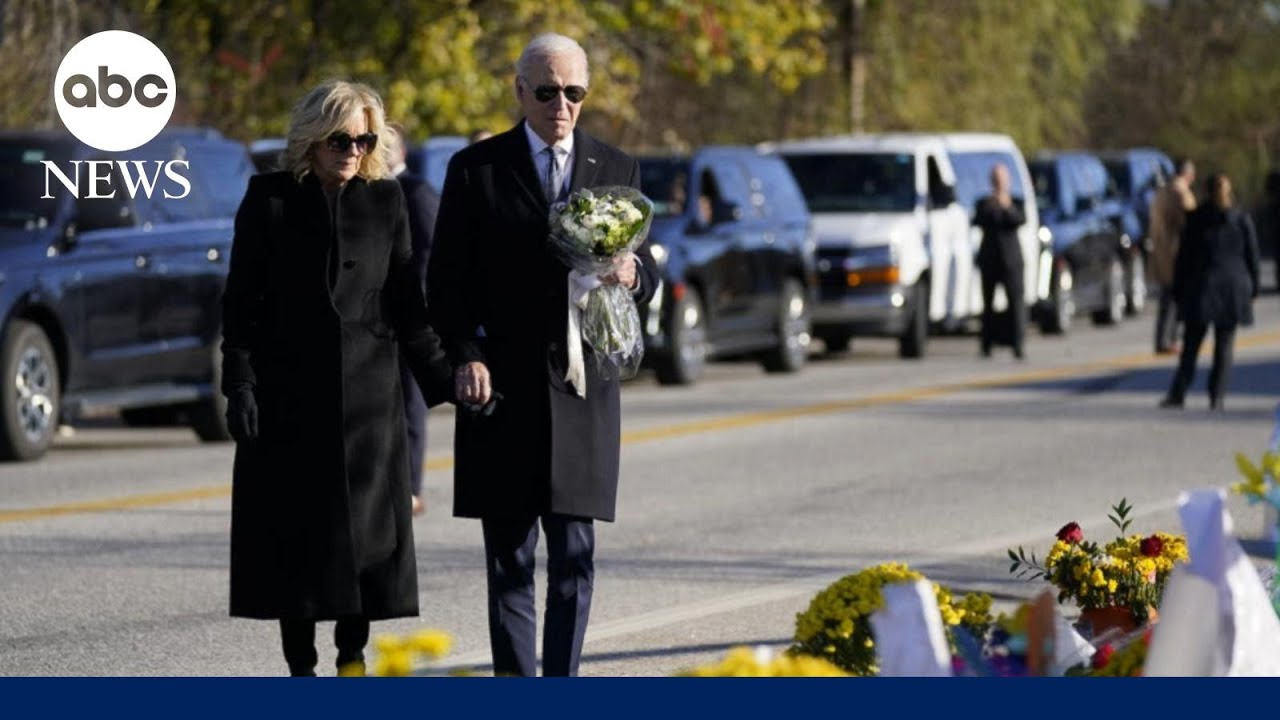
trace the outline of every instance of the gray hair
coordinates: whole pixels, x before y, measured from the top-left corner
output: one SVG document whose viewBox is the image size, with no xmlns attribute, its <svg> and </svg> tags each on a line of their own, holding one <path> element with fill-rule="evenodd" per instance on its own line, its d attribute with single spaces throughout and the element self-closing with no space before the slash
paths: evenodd
<svg viewBox="0 0 1280 720">
<path fill-rule="evenodd" d="M 526 77 L 531 65 L 538 60 L 545 60 L 557 55 L 578 55 L 582 60 L 587 71 L 587 77 L 589 83 L 589 65 L 586 52 L 582 46 L 575 40 L 567 36 L 555 33 L 544 33 L 533 38 L 525 47 L 515 65 L 516 74 L 520 77 Z"/>
</svg>

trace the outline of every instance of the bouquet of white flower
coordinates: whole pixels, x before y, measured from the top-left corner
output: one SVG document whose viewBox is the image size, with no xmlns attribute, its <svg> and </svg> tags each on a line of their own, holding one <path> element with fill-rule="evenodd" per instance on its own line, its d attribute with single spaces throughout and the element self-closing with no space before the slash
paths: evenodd
<svg viewBox="0 0 1280 720">
<path fill-rule="evenodd" d="M 648 234 L 654 204 L 639 191 L 630 187 L 611 186 L 574 191 L 565 202 L 553 204 L 550 214 L 550 243 L 553 250 L 584 281 L 575 287 L 573 274 L 570 280 L 571 300 L 581 311 L 581 338 L 594 350 L 598 362 L 611 361 L 618 367 L 620 377 L 628 377 L 637 371 L 643 355 L 643 345 L 638 310 L 630 291 L 620 286 L 600 286 L 594 278 L 614 271 L 618 258 L 638 248 Z M 577 388 L 579 394 L 585 394 L 585 388 Z"/>
</svg>

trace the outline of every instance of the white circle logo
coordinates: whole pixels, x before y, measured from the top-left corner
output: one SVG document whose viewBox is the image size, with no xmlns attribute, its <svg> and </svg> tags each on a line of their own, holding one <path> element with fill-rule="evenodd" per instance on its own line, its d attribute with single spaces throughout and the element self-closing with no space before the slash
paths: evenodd
<svg viewBox="0 0 1280 720">
<path fill-rule="evenodd" d="M 173 69 L 163 52 L 149 40 L 134 33 L 113 30 L 96 33 L 78 42 L 63 59 L 57 72 L 53 89 L 55 102 L 60 118 L 73 135 L 89 146 L 105 151 L 126 151 L 141 146 L 155 137 L 167 124 L 175 105 L 176 85 Z"/>
</svg>

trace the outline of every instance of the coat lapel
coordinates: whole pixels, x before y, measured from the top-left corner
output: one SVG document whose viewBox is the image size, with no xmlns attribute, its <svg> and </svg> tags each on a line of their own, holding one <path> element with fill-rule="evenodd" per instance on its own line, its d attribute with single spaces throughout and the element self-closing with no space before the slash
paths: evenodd
<svg viewBox="0 0 1280 720">
<path fill-rule="evenodd" d="M 507 132 L 508 138 L 509 152 L 512 162 L 511 167 L 517 186 L 521 189 L 538 213 L 544 216 L 548 214 L 549 209 L 532 157 L 532 152 L 525 134 L 523 121 Z"/>
<path fill-rule="evenodd" d="M 595 141 L 589 136 L 579 130 L 574 129 L 574 165 L 570 183 L 570 192 L 593 187 L 601 167 L 601 163 Z"/>
</svg>

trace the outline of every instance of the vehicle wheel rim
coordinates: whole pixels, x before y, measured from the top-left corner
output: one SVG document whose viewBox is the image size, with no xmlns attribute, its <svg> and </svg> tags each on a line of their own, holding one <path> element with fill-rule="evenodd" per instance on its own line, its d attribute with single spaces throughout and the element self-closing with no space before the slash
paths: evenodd
<svg viewBox="0 0 1280 720">
<path fill-rule="evenodd" d="M 681 335 L 683 339 L 679 349 L 682 365 L 691 373 L 698 371 L 705 362 L 706 352 L 705 342 L 706 338 L 702 320 L 701 309 L 697 303 L 689 303 L 682 308 L 681 317 Z"/>
<path fill-rule="evenodd" d="M 1120 263 L 1117 261 L 1112 264 L 1111 272 L 1112 286 L 1112 292 L 1111 307 L 1110 311 L 1112 319 L 1117 321 L 1123 317 L 1124 312 L 1127 302 L 1124 290 L 1124 273 L 1123 268 Z"/>
<path fill-rule="evenodd" d="M 795 292 L 788 298 L 783 329 L 787 353 L 793 358 L 802 358 L 807 354 L 809 345 L 811 341 L 810 325 L 803 296 Z"/>
<path fill-rule="evenodd" d="M 1058 321 L 1061 328 L 1066 329 L 1069 325 L 1075 313 L 1075 308 L 1073 296 L 1073 291 L 1069 288 L 1074 284 L 1072 283 L 1073 277 L 1069 271 L 1062 271 L 1057 292 L 1059 296 L 1058 310 L 1059 314 Z"/>
<path fill-rule="evenodd" d="M 49 434 L 54 418 L 53 388 L 54 384 L 52 368 L 47 357 L 38 348 L 27 348 L 21 353 L 14 378 L 15 402 L 18 425 L 28 442 L 38 444 Z"/>
<path fill-rule="evenodd" d="M 1145 281 L 1145 263 L 1140 256 L 1133 260 L 1131 289 L 1132 297 L 1131 304 L 1135 311 L 1141 311 L 1145 305 L 1147 293 L 1147 287 Z"/>
</svg>

